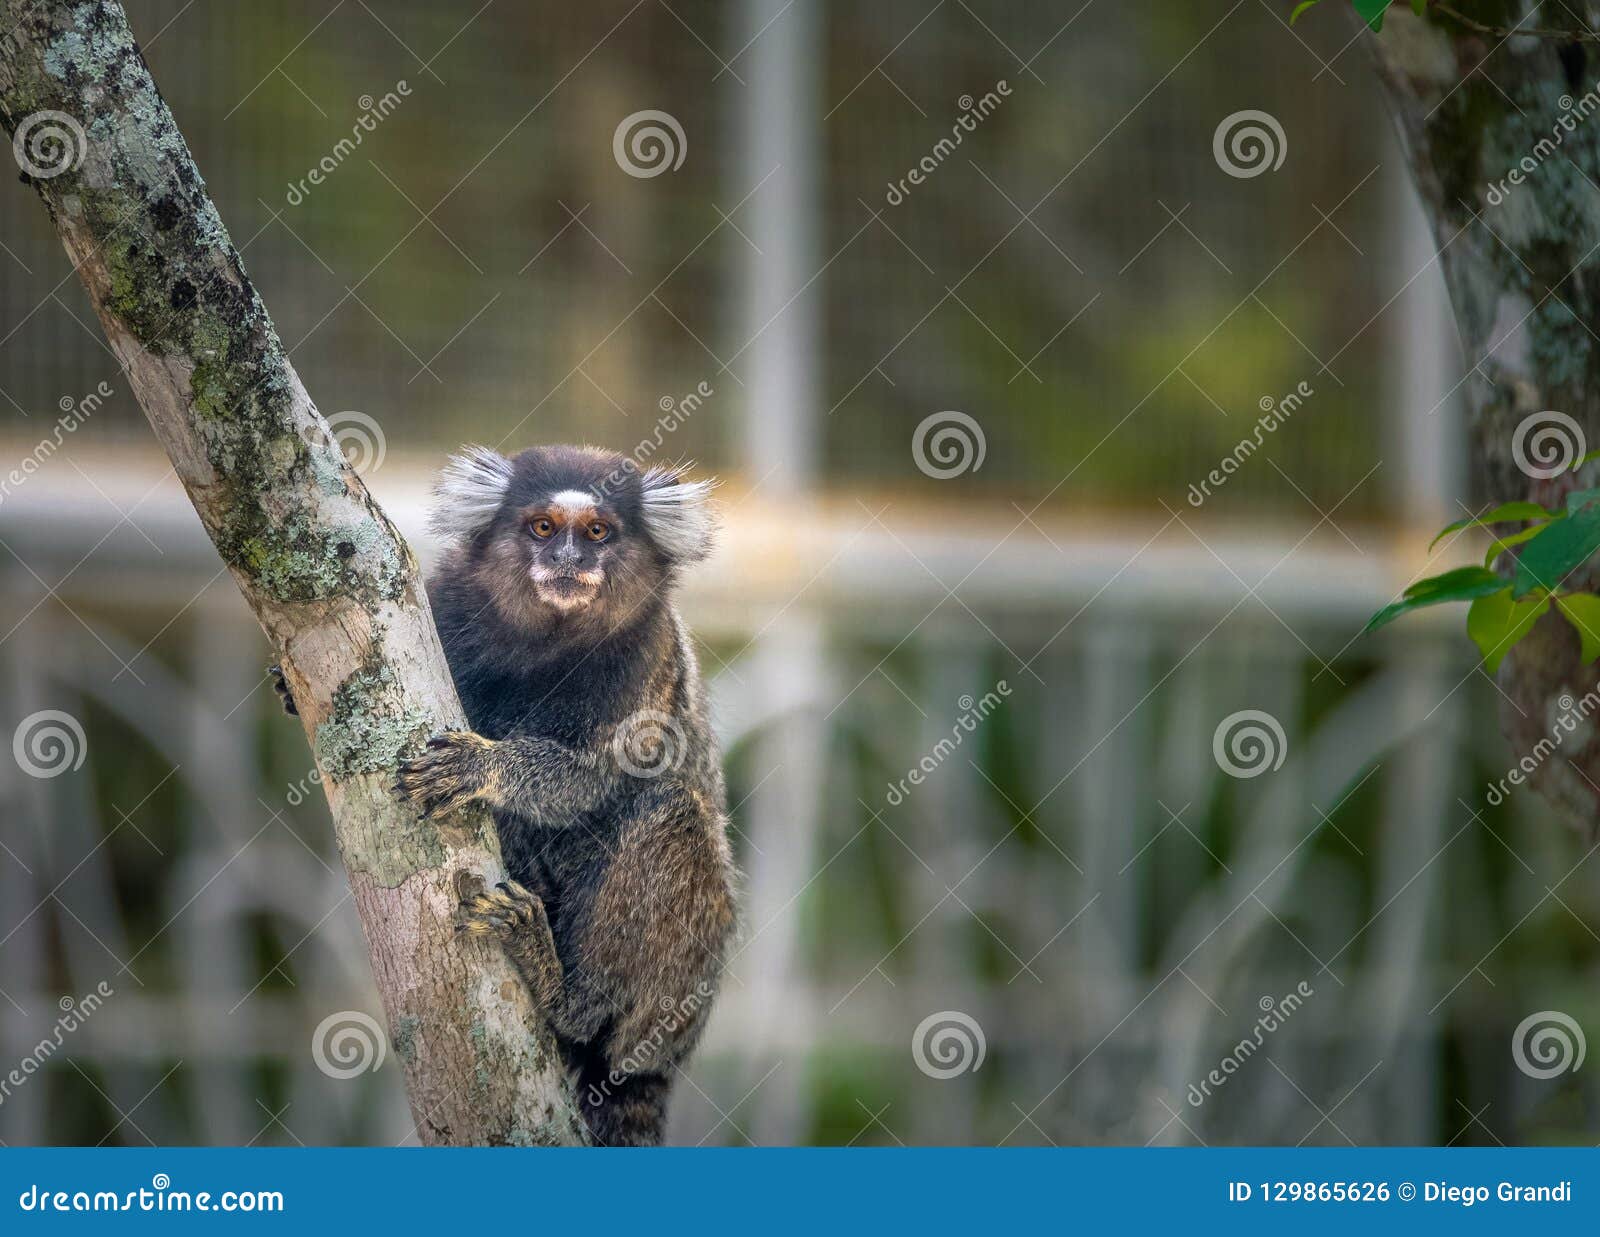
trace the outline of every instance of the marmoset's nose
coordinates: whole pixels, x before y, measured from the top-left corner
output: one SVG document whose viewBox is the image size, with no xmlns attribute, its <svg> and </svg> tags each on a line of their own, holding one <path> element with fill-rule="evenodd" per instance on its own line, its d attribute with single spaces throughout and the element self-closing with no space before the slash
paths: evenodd
<svg viewBox="0 0 1600 1237">
<path fill-rule="evenodd" d="M 555 560 L 560 566 L 574 566 L 581 562 L 582 553 L 575 543 L 574 534 L 569 530 L 555 548 L 554 554 Z"/>
</svg>

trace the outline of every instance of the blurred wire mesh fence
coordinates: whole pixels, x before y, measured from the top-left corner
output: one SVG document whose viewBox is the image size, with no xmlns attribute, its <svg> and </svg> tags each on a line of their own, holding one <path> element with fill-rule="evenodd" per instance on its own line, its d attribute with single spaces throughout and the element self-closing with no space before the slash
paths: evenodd
<svg viewBox="0 0 1600 1237">
<path fill-rule="evenodd" d="M 1459 514 L 1462 441 L 1437 271 L 1350 30 L 1332 21 L 1287 31 L 1278 3 L 662 3 L 572 9 L 363 3 L 234 5 L 130 3 L 147 54 L 301 373 L 378 496 L 418 544 L 426 474 L 447 447 L 577 439 L 698 462 L 725 477 L 726 546 L 685 599 L 719 706 L 746 897 L 744 935 L 705 1047 L 677 1094 L 672 1137 L 685 1142 L 1515 1142 L 1584 1138 L 1598 1097 L 1586 1074 L 1545 1082 L 1517 1068 L 1511 1031 L 1535 1010 L 1595 1022 L 1596 887 L 1585 849 L 1528 802 L 1485 798 L 1510 759 L 1494 732 L 1495 692 L 1447 626 L 1356 642 L 1361 622 L 1411 577 L 1421 524 Z M 327 1018 L 380 1013 L 309 755 L 260 673 L 269 653 L 163 463 L 34 202 L 21 189 L 1 197 L 0 366 L 8 460 L 34 461 L 0 499 L 6 720 L 18 745 L 0 772 L 0 1064 L 25 1080 L 0 1092 L 5 1142 L 395 1142 L 414 1134 L 393 1068 L 340 1077 L 312 1047 Z M 1228 176 L 1212 146 L 1224 118 L 1267 110 L 1289 144 L 1281 172 Z M 1271 776 L 1236 776 L 1221 726 L 1266 716 Z M 1291 394 L 1294 415 L 1196 502 L 1191 493 Z M 965 467 L 928 459 L 927 419 L 968 417 Z M 626 121 L 655 111 L 668 166 L 627 142 Z M 45 713 L 67 755 L 25 750 L 23 722 Z"/>
</svg>

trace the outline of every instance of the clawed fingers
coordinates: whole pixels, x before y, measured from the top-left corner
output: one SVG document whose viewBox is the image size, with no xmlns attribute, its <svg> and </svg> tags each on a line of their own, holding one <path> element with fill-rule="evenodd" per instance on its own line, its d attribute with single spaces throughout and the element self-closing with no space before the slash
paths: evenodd
<svg viewBox="0 0 1600 1237">
<path fill-rule="evenodd" d="M 543 908 L 537 897 L 516 882 L 501 882 L 491 891 L 475 894 L 462 900 L 459 908 L 462 917 L 457 927 L 457 932 L 471 935 L 506 934 L 526 928 Z"/>
<path fill-rule="evenodd" d="M 425 819 L 455 811 L 479 796 L 480 788 L 475 762 L 478 747 L 485 741 L 463 732 L 447 732 L 429 737 L 424 754 L 400 764 L 393 786 L 396 795 L 413 805 Z"/>
<path fill-rule="evenodd" d="M 466 804 L 473 796 L 457 774 L 444 765 L 428 763 L 427 757 L 401 765 L 393 786 L 396 795 L 410 803 L 425 818 L 447 813 Z"/>
</svg>

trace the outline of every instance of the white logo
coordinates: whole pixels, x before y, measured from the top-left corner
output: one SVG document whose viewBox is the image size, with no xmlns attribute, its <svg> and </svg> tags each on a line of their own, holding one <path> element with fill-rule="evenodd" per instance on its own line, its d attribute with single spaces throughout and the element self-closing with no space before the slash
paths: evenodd
<svg viewBox="0 0 1600 1237">
<path fill-rule="evenodd" d="M 36 712 L 23 719 L 14 733 L 13 753 L 18 766 L 26 773 L 36 778 L 47 779 L 81 767 L 86 757 L 86 737 L 81 724 L 72 715 L 60 710 L 49 709 Z"/>
<path fill-rule="evenodd" d="M 386 1054 L 386 1036 L 378 1021 L 362 1011 L 347 1010 L 334 1013 L 323 1019 L 314 1031 L 312 1041 L 312 1055 L 317 1068 L 329 1078 L 346 1079 L 381 1068 Z"/>
<path fill-rule="evenodd" d="M 74 118 L 60 111 L 44 110 L 27 115 L 16 128 L 13 144 L 14 155 L 19 166 L 29 177 L 39 180 L 50 179 L 76 169 L 81 164 L 86 152 L 87 140 L 84 130 Z"/>
<path fill-rule="evenodd" d="M 986 1053 L 986 1041 L 982 1028 L 976 1019 L 961 1011 L 948 1010 L 934 1013 L 923 1019 L 914 1031 L 911 1047 L 914 1061 L 921 1072 L 930 1077 L 943 1080 L 968 1072 L 975 1072 L 982 1066 Z"/>
<path fill-rule="evenodd" d="M 653 778 L 677 768 L 685 756 L 687 744 L 684 734 L 674 719 L 666 713 L 647 709 L 632 714 L 621 723 L 613 738 L 613 752 L 620 766 L 633 777 Z"/>
<path fill-rule="evenodd" d="M 333 438 L 352 469 L 364 476 L 381 468 L 386 456 L 386 439 L 379 423 L 369 415 L 356 411 L 342 411 L 328 418 L 328 424 L 333 433 Z"/>
<path fill-rule="evenodd" d="M 915 429 L 912 446 L 914 461 L 921 472 L 935 479 L 948 479 L 981 468 L 986 455 L 986 438 L 980 425 L 973 417 L 961 411 L 942 411 L 924 418 Z"/>
<path fill-rule="evenodd" d="M 1586 1041 L 1582 1029 L 1572 1017 L 1560 1011 L 1548 1010 L 1531 1014 L 1518 1025 L 1512 1036 L 1512 1055 L 1519 1069 L 1532 1078 L 1547 1079 L 1566 1072 L 1576 1072 L 1581 1066 L 1586 1054 Z"/>
<path fill-rule="evenodd" d="M 1287 154 L 1287 139 L 1281 124 L 1269 113 L 1252 108 L 1230 114 L 1215 129 L 1213 141 L 1213 155 L 1220 169 L 1234 178 L 1254 178 L 1269 170 L 1275 171 L 1282 166 Z"/>
<path fill-rule="evenodd" d="M 653 109 L 647 109 L 630 114 L 619 123 L 613 136 L 613 155 L 619 167 L 629 175 L 638 178 L 651 178 L 682 166 L 687 154 L 686 134 L 678 120 L 667 112 Z"/>
<path fill-rule="evenodd" d="M 1213 738 L 1213 753 L 1217 763 L 1227 773 L 1236 778 L 1252 778 L 1281 767 L 1287 755 L 1287 741 L 1282 726 L 1273 716 L 1263 710 L 1242 710 L 1226 716 L 1216 728 Z"/>
<path fill-rule="evenodd" d="M 1562 412 L 1547 410 L 1525 416 L 1515 428 L 1512 441 L 1512 454 L 1517 467 L 1531 479 L 1550 479 L 1574 468 L 1586 453 L 1586 440 L 1582 428 L 1574 418 Z"/>
</svg>

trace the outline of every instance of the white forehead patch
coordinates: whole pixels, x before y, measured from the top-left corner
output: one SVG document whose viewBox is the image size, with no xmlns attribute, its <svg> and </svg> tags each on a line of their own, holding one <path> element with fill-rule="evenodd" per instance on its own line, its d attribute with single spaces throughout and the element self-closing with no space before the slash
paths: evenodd
<svg viewBox="0 0 1600 1237">
<path fill-rule="evenodd" d="M 592 493 L 575 490 L 563 490 L 551 496 L 549 503 L 552 513 L 560 513 L 572 518 L 591 511 L 598 505 L 596 497 Z"/>
</svg>

